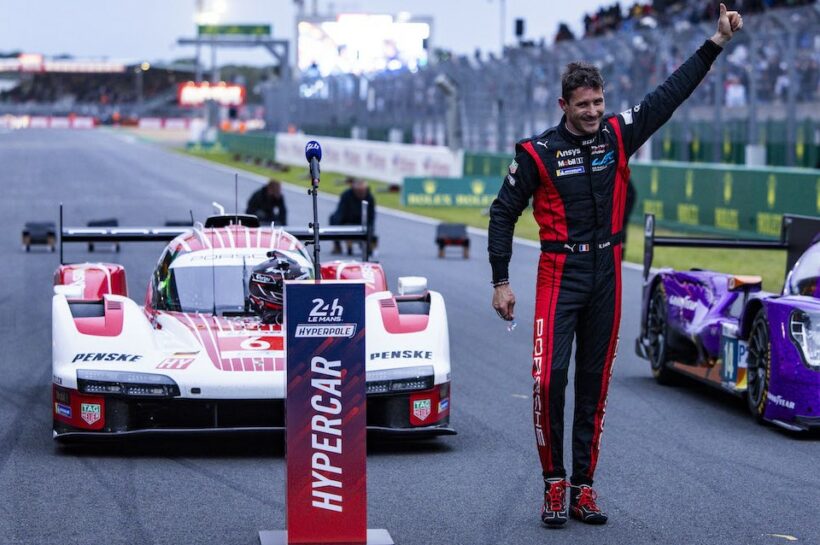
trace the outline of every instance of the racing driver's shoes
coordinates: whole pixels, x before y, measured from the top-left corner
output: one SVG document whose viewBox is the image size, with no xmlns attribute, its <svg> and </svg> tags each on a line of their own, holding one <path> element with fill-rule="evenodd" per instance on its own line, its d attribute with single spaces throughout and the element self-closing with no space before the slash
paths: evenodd
<svg viewBox="0 0 820 545">
<path fill-rule="evenodd" d="M 568 517 L 568 513 L 566 503 L 566 491 L 568 484 L 566 480 L 562 478 L 550 478 L 545 480 L 545 484 L 544 503 L 541 515 L 542 522 L 549 527 L 560 527 L 566 524 Z"/>
<path fill-rule="evenodd" d="M 607 515 L 601 511 L 595 502 L 597 495 L 593 489 L 588 485 L 582 485 L 578 486 L 572 485 L 570 491 L 570 516 L 575 519 L 588 524 L 605 524 L 608 519 Z"/>
</svg>

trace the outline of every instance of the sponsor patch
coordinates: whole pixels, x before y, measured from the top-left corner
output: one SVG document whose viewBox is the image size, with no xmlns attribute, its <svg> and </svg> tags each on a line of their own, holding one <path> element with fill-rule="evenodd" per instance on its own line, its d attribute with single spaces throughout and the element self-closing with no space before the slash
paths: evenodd
<svg viewBox="0 0 820 545">
<path fill-rule="evenodd" d="M 86 403 L 81 403 L 81 417 L 87 424 L 92 425 L 99 421 L 101 417 L 101 408 L 100 404 Z"/>
<path fill-rule="evenodd" d="M 60 416 L 67 418 L 72 418 L 72 412 L 71 407 L 60 403 L 55 403 L 55 413 Z"/>
<path fill-rule="evenodd" d="M 431 399 L 423 399 L 419 400 L 413 400 L 413 413 L 419 420 L 423 422 L 430 416 L 431 412 Z"/>
<path fill-rule="evenodd" d="M 195 358 L 169 357 L 159 363 L 156 367 L 158 369 L 168 369 L 183 370 L 188 368 L 195 360 Z"/>
<path fill-rule="evenodd" d="M 795 402 L 785 399 L 781 395 L 774 396 L 771 392 L 767 392 L 767 397 L 768 401 L 780 407 L 783 407 L 792 410 L 795 408 Z"/>
<path fill-rule="evenodd" d="M 607 148 L 608 148 L 608 144 L 605 143 L 603 144 L 596 145 L 591 147 L 591 155 L 598 155 L 602 153 L 606 152 Z"/>
<path fill-rule="evenodd" d="M 421 359 L 432 360 L 432 351 L 414 350 L 400 350 L 396 351 L 389 351 L 375 352 L 370 354 L 370 360 L 381 359 Z"/>
<path fill-rule="evenodd" d="M 674 295 L 669 298 L 669 305 L 676 306 L 687 310 L 694 311 L 697 307 L 697 303 L 687 297 L 683 297 Z"/>
<path fill-rule="evenodd" d="M 598 172 L 605 169 L 610 165 L 614 163 L 614 150 L 609 150 L 603 157 L 599 157 L 592 160 L 592 172 Z"/>
<path fill-rule="evenodd" d="M 556 158 L 574 157 L 582 154 L 581 150 L 578 148 L 573 148 L 575 149 L 561 150 L 556 151 Z"/>
<path fill-rule="evenodd" d="M 557 161 L 557 167 L 561 168 L 578 165 L 583 165 L 584 160 L 583 157 L 575 157 L 575 158 L 560 160 Z"/>
<path fill-rule="evenodd" d="M 588 244 L 579 244 L 579 252 L 589 252 L 590 248 L 590 245 Z"/>
<path fill-rule="evenodd" d="M 509 173 L 514 175 L 517 171 L 518 167 L 518 162 L 514 159 L 513 160 L 509 166 Z"/>
<path fill-rule="evenodd" d="M 507 181 L 510 185 L 514 187 L 516 185 L 516 181 L 514 177 L 513 176 L 508 174 L 506 177 Z"/>
<path fill-rule="evenodd" d="M 138 362 L 142 357 L 142 355 L 127 354 L 127 353 L 106 352 L 100 353 L 95 352 L 91 353 L 77 353 L 72 360 L 72 363 L 80 361 L 85 362 L 95 362 L 99 361 L 114 362 Z"/>
<path fill-rule="evenodd" d="M 626 125 L 631 125 L 633 122 L 633 118 L 632 111 L 630 110 L 626 110 L 620 114 L 624 121 L 625 126 Z"/>
<path fill-rule="evenodd" d="M 557 177 L 565 176 L 569 175 L 582 174 L 586 172 L 585 167 L 583 165 L 564 169 L 559 169 L 555 172 Z"/>
<path fill-rule="evenodd" d="M 440 401 L 438 405 L 438 412 L 441 413 L 447 411 L 449 408 L 449 398 L 445 398 Z"/>
</svg>

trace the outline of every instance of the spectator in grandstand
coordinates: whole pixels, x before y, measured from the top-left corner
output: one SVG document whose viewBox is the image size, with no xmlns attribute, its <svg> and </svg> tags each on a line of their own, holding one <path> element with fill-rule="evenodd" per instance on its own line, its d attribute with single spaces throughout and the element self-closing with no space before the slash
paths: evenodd
<svg viewBox="0 0 820 545">
<path fill-rule="evenodd" d="M 563 22 L 559 24 L 559 28 L 556 34 L 555 38 L 555 42 L 567 41 L 571 41 L 575 40 L 575 35 L 567 25 L 567 24 Z"/>
<path fill-rule="evenodd" d="M 371 248 L 375 248 L 376 241 L 375 230 L 375 199 L 369 188 L 367 181 L 361 178 L 349 177 L 346 181 L 351 186 L 341 194 L 338 205 L 335 211 L 330 217 L 329 224 L 334 225 L 362 225 L 362 202 L 368 202 L 367 215 L 367 225 L 371 233 Z M 340 241 L 334 241 L 333 254 L 338 254 L 342 252 L 342 247 Z M 352 247 L 348 243 L 347 253 L 352 254 Z"/>
<path fill-rule="evenodd" d="M 623 217 L 628 191 L 628 158 L 662 126 L 702 81 L 724 47 L 743 24 L 740 14 L 721 4 L 716 33 L 640 103 L 618 115 L 605 116 L 604 83 L 598 68 L 588 63 L 569 63 L 562 77 L 562 94 L 558 101 L 564 115 L 558 125 L 534 137 L 519 141 L 509 171 L 490 209 L 488 247 L 494 290 L 491 304 L 502 320 L 513 321 L 515 297 L 510 287 L 509 266 L 516 221 L 532 199 L 533 214 L 540 228 L 541 250 L 536 287 L 532 371 L 534 380 L 533 421 L 545 487 L 541 519 L 547 527 L 563 526 L 570 516 L 588 524 L 604 524 L 608 518 L 598 506 L 592 486 L 600 449 L 609 382 L 616 351 L 620 318 Z M 563 458 L 564 401 L 573 342 L 575 340 L 575 410 L 572 435 L 572 471 L 569 484 Z"/>
<path fill-rule="evenodd" d="M 275 179 L 271 178 L 266 185 L 262 187 L 253 193 L 250 198 L 247 205 L 246 213 L 254 215 L 258 217 L 261 223 L 273 223 L 278 226 L 287 225 L 287 210 L 281 188 L 281 183 Z"/>
</svg>

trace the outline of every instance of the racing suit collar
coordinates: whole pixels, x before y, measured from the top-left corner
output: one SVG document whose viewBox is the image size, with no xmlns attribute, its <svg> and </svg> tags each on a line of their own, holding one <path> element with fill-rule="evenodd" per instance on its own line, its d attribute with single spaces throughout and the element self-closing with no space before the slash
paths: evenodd
<svg viewBox="0 0 820 545">
<path fill-rule="evenodd" d="M 603 120 L 598 131 L 592 135 L 575 135 L 567 129 L 566 122 L 567 122 L 566 115 L 563 115 L 559 123 L 558 128 L 559 134 L 568 142 L 570 142 L 579 146 L 589 146 L 598 144 L 601 127 L 603 127 Z"/>
</svg>

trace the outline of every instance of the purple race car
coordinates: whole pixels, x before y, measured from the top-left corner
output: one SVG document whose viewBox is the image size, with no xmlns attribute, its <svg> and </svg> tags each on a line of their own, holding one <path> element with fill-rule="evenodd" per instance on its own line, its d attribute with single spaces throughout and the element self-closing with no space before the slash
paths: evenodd
<svg viewBox="0 0 820 545">
<path fill-rule="evenodd" d="M 661 385 L 672 383 L 678 374 L 683 374 L 744 397 L 754 417 L 794 431 L 820 430 L 820 218 L 784 215 L 781 241 L 654 237 L 654 217 L 647 214 L 644 265 L 644 285 L 640 336 L 636 341 L 636 353 L 650 362 L 653 375 Z M 766 249 L 779 248 L 787 250 L 787 274 L 782 294 L 761 291 L 761 277 L 734 275 L 702 270 L 680 271 L 661 269 L 649 274 L 654 246 Z"/>
</svg>

